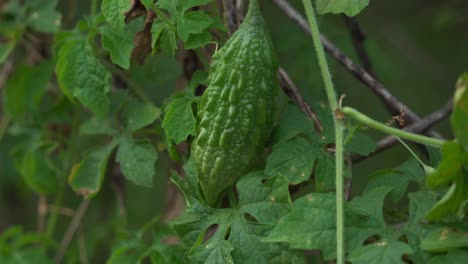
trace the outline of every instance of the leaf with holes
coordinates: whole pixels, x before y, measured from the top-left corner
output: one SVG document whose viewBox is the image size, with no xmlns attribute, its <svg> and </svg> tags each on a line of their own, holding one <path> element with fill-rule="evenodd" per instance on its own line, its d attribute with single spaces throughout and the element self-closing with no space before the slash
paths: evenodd
<svg viewBox="0 0 468 264">
<path fill-rule="evenodd" d="M 398 167 L 397 168 L 380 170 L 375 172 L 368 176 L 368 182 L 365 188 L 364 193 L 366 194 L 371 190 L 376 188 L 380 186 L 387 186 L 394 187 L 390 193 L 390 198 L 394 203 L 398 203 L 406 192 L 407 187 L 410 182 L 416 182 L 420 186 L 422 186 L 424 181 L 425 173 L 422 169 L 418 161 L 414 158 L 410 158 L 410 159 Z"/>
<path fill-rule="evenodd" d="M 330 260 L 336 258 L 336 204 L 335 195 L 331 193 L 314 193 L 305 196 L 294 201 L 294 206 L 293 210 L 279 221 L 279 222 L 263 241 L 280 243 L 284 242 L 289 244 L 291 248 L 306 250 L 316 249 L 321 250 L 325 259 Z M 389 191 L 388 187 L 387 189 L 376 190 L 375 193 L 369 196 L 361 197 L 351 205 L 345 207 L 346 220 L 345 237 L 346 248 L 349 252 L 362 245 L 365 240 L 371 236 L 377 234 L 386 233 L 388 228 L 379 222 L 381 216 L 377 215 L 382 207 L 384 193 Z M 376 199 L 372 204 L 361 208 L 357 208 L 365 201 L 370 201 Z M 381 190 L 383 194 L 377 194 Z"/>
<path fill-rule="evenodd" d="M 288 190 L 288 180 L 283 176 L 266 177 L 260 170 L 241 177 L 236 186 L 239 196 L 238 207 L 226 209 L 216 209 L 191 205 L 189 213 L 175 224 L 175 228 L 178 233 L 183 236 L 184 241 L 189 244 L 194 244 L 190 257 L 195 263 L 225 263 L 220 260 L 227 261 L 231 259 L 236 263 L 304 263 L 303 255 L 291 250 L 284 245 L 276 243 L 264 243 L 260 240 L 266 235 L 281 217 L 291 210 L 291 202 Z M 207 238 L 207 233 L 212 232 L 217 227 L 212 236 Z"/>
<path fill-rule="evenodd" d="M 403 255 L 412 253 L 411 248 L 407 244 L 393 239 L 391 240 L 384 239 L 358 248 L 352 251 L 348 257 L 348 260 L 354 264 L 395 264 L 400 263 L 402 264 L 407 263 L 402 258 Z"/>
</svg>

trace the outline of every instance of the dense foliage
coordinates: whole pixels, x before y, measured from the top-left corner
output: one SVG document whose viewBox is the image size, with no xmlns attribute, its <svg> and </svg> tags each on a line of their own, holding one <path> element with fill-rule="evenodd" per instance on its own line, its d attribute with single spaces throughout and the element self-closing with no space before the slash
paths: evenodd
<svg viewBox="0 0 468 264">
<path fill-rule="evenodd" d="M 451 139 L 437 138 L 416 134 L 430 131 L 403 131 L 406 111 L 378 122 L 350 107 L 342 96 L 338 105 L 327 64 L 320 42 L 314 12 L 356 16 L 369 5 L 369 1 L 323 0 L 310 1 L 303 0 L 314 42 L 305 47 L 315 55 L 306 62 L 317 66 L 318 89 L 325 85 L 328 97 L 304 100 L 283 69 L 278 72 L 275 36 L 274 17 L 260 14 L 271 5 L 270 1 L 159 0 L 106 0 L 63 6 L 66 1 L 48 0 L 12 0 L 0 4 L 0 87 L 2 94 L 0 129 L 0 190 L 7 205 L 0 203 L 0 227 L 0 263 L 210 263 L 319 263 L 344 259 L 352 263 L 464 263 L 468 257 L 468 224 L 467 220 L 468 184 L 468 72 L 456 79 L 450 118 Z M 398 165 L 390 162 L 372 173 L 354 191 L 355 164 L 379 150 L 371 128 L 396 137 L 405 149 L 404 162 Z M 15 197 L 28 197 L 27 208 L 16 205 Z M 29 219 L 16 211 L 33 211 L 34 220 Z M 165 194 L 168 198 L 168 209 L 160 208 Z M 308 75 L 311 67 L 294 74 Z M 73 10 L 83 5 L 91 11 Z M 285 45 L 296 46 L 293 38 Z M 363 72 L 354 72 L 359 80 Z M 143 200 L 136 197 L 149 193 Z"/>
</svg>

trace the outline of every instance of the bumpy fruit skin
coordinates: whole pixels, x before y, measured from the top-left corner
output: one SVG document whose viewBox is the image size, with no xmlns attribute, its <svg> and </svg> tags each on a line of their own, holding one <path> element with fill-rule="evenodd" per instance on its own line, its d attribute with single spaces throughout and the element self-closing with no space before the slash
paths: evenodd
<svg viewBox="0 0 468 264">
<path fill-rule="evenodd" d="M 259 10 L 257 0 L 251 0 L 249 10 L 243 23 L 224 47 L 215 53 L 209 74 L 209 85 L 202 97 L 197 119 L 197 136 L 192 145 L 192 152 L 198 172 L 200 185 L 208 205 L 214 205 L 223 191 L 234 183 L 251 168 L 253 163 L 264 148 L 265 142 L 269 136 L 273 123 L 273 106 L 275 97 L 279 89 L 277 74 L 278 66 L 268 31 Z"/>
</svg>

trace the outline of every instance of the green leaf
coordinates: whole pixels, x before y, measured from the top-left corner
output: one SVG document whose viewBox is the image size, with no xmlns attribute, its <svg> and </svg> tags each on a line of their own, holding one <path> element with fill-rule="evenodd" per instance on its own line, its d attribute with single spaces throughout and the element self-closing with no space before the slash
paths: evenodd
<svg viewBox="0 0 468 264">
<path fill-rule="evenodd" d="M 302 112 L 299 109 L 291 100 L 288 104 L 287 108 L 281 118 L 278 125 L 274 129 L 272 133 L 272 145 L 288 140 L 300 134 L 304 135 L 313 141 L 313 142 L 318 141 L 315 134 L 313 121 L 310 119 Z"/>
<path fill-rule="evenodd" d="M 191 258 L 193 264 L 216 263 L 235 263 L 231 256 L 231 252 L 235 249 L 233 245 L 228 241 L 219 239 L 212 239 L 203 247 L 197 247 L 193 252 Z"/>
<path fill-rule="evenodd" d="M 203 11 L 195 11 L 191 12 L 187 12 L 177 20 L 177 30 L 179 35 L 184 42 L 188 42 L 187 41 L 190 35 L 200 34 L 206 31 L 210 26 L 213 22 L 213 19 L 207 14 Z"/>
<path fill-rule="evenodd" d="M 40 111 L 41 100 L 53 72 L 54 66 L 53 62 L 48 61 L 31 67 L 24 65 L 20 66 L 8 80 L 6 84 L 4 98 L 4 107 L 6 112 L 15 119 L 22 119 L 28 116 L 37 118 Z"/>
<path fill-rule="evenodd" d="M 177 17 L 178 13 L 177 9 L 179 0 L 158 0 L 156 5 L 162 9 L 167 10 L 171 16 L 172 17 Z"/>
<path fill-rule="evenodd" d="M 286 176 L 290 180 L 291 184 L 297 184 L 308 180 L 311 175 L 313 166 L 319 155 L 320 155 L 321 149 L 306 139 L 301 137 L 296 137 L 290 140 L 274 145 L 272 153 L 268 157 L 265 172 L 268 175 L 272 175 L 281 174 Z"/>
<path fill-rule="evenodd" d="M 405 234 L 408 240 L 408 244 L 412 247 L 413 253 L 409 256 L 411 260 L 415 263 L 427 263 L 431 255 L 424 251 L 420 247 L 420 243 L 423 237 L 424 237 L 430 232 L 432 227 L 424 224 L 423 220 L 425 216 L 430 210 L 433 205 L 437 200 L 437 196 L 435 192 L 428 190 L 423 189 L 416 192 L 408 194 L 409 202 L 409 219 L 407 224 L 402 230 Z"/>
<path fill-rule="evenodd" d="M 124 135 L 121 139 L 116 158 L 116 160 L 119 164 L 122 172 L 127 179 L 133 181 L 136 185 L 151 187 L 153 183 L 153 178 L 155 174 L 155 162 L 157 158 L 157 153 L 150 141 L 136 141 L 129 135 Z"/>
<path fill-rule="evenodd" d="M 165 22 L 160 19 L 154 19 L 151 29 L 152 39 L 152 47 L 153 51 L 155 49 L 157 44 L 158 44 L 158 40 L 159 40 L 163 32 L 166 28 L 169 30 L 170 30 L 167 26 Z"/>
<path fill-rule="evenodd" d="M 373 139 L 365 134 L 361 133 L 357 133 L 352 136 L 351 140 L 346 143 L 345 147 L 346 151 L 353 153 L 356 153 L 361 155 L 366 156 L 375 151 L 376 147 L 376 144 Z"/>
<path fill-rule="evenodd" d="M 317 167 L 315 172 L 316 192 L 326 192 L 331 191 L 335 189 L 335 161 L 333 156 L 323 151 L 318 155 L 318 162 Z M 347 172 L 346 167 L 344 167 L 345 171 L 345 176 Z"/>
<path fill-rule="evenodd" d="M 185 43 L 185 49 L 194 49 L 198 48 L 203 47 L 207 44 L 211 42 L 211 34 L 207 31 L 202 32 L 204 33 L 196 34 L 192 34 L 190 35 Z"/>
<path fill-rule="evenodd" d="M 182 1 L 178 1 L 181 2 L 181 11 L 184 12 L 189 9 L 193 7 L 198 6 L 205 5 L 210 3 L 214 1 L 212 0 L 186 0 Z"/>
<path fill-rule="evenodd" d="M 80 127 L 80 134 L 89 135 L 115 135 L 119 134 L 121 126 L 117 119 L 121 116 L 121 111 L 124 105 L 128 100 L 129 96 L 127 90 L 119 90 L 110 94 L 110 111 L 109 116 L 104 117 L 93 116 L 82 124 Z"/>
<path fill-rule="evenodd" d="M 103 0 L 101 5 L 101 9 L 104 16 L 107 22 L 114 27 L 123 29 L 125 26 L 125 13 L 130 9 L 132 5 L 132 1 L 126 0 Z"/>
<path fill-rule="evenodd" d="M 291 248 L 304 250 L 315 249 L 321 250 L 325 259 L 330 260 L 336 258 L 336 205 L 335 194 L 331 193 L 314 193 L 295 200 L 293 210 L 279 221 L 279 222 L 263 241 L 280 243 L 284 242 L 289 244 Z M 368 225 L 368 217 L 356 214 L 350 210 L 346 210 L 346 229 L 345 227 L 346 248 L 348 252 L 362 245 L 365 240 L 372 235 L 380 233 L 382 229 L 374 225 Z"/>
<path fill-rule="evenodd" d="M 464 148 L 465 152 L 468 152 L 468 73 L 464 73 L 458 80 L 456 86 L 456 90 L 454 98 L 454 108 L 450 119 L 452 126 L 453 131 L 459 142 Z"/>
<path fill-rule="evenodd" d="M 198 86 L 203 85 L 207 86 L 208 84 L 208 72 L 204 71 L 197 70 L 192 76 L 192 77 L 189 83 L 189 86 L 191 90 L 191 93 L 195 94 L 195 91 Z"/>
<path fill-rule="evenodd" d="M 184 1 L 178 0 L 158 0 L 157 5 L 161 8 L 167 10 L 170 14 L 172 16 L 177 16 L 178 14 L 182 14 L 187 10 L 193 7 L 198 6 L 205 5 L 213 1 L 214 0 L 182 0 Z"/>
<path fill-rule="evenodd" d="M 110 53 L 111 58 L 112 62 L 116 64 L 125 69 L 128 69 L 130 65 L 130 58 L 134 47 L 134 43 L 132 38 L 126 31 L 116 28 L 108 26 L 104 26 L 101 30 L 102 36 L 102 40 L 101 38 L 103 48 Z"/>
<path fill-rule="evenodd" d="M 285 245 L 274 243 L 263 243 L 261 240 L 277 222 L 279 218 L 286 214 L 292 208 L 288 190 L 288 180 L 283 176 L 267 177 L 260 171 L 256 171 L 242 177 L 236 185 L 239 196 L 238 206 L 234 208 L 222 209 L 215 209 L 191 205 L 188 212 L 175 226 L 176 231 L 183 236 L 185 242 L 193 246 L 189 257 L 197 263 L 225 263 L 219 261 L 229 261 L 231 257 L 234 263 L 305 263 L 302 254 L 288 249 Z M 212 225 L 217 225 L 217 229 L 211 237 L 203 243 L 206 232 Z"/>
<path fill-rule="evenodd" d="M 11 255 L 5 257 L 5 256 L 0 255 L 0 262 L 8 264 L 23 264 L 30 263 L 33 259 L 35 264 L 50 264 L 54 263 L 52 259 L 49 258 L 45 249 L 37 247 L 27 248 L 12 252 Z"/>
<path fill-rule="evenodd" d="M 57 0 L 37 0 L 33 1 L 27 1 L 26 7 L 28 10 L 28 15 L 26 19 L 26 24 L 33 29 L 40 32 L 45 32 L 50 33 L 55 32 L 60 29 L 61 23 L 61 14 L 55 10 L 57 4 Z"/>
<path fill-rule="evenodd" d="M 107 168 L 107 164 L 109 157 L 116 145 L 116 141 L 114 141 L 107 145 L 95 148 L 87 152 L 81 162 L 78 163 L 73 166 L 68 179 L 69 183 L 73 190 L 81 194 L 89 197 L 95 195 L 101 188 Z"/>
<path fill-rule="evenodd" d="M 354 16 L 361 12 L 369 3 L 369 0 L 316 0 L 316 6 L 318 14 L 332 13 L 336 14 L 340 13 L 344 13 L 348 16 Z"/>
<path fill-rule="evenodd" d="M 62 92 L 71 100 L 75 97 L 84 105 L 92 110 L 100 116 L 104 116 L 108 113 L 109 101 L 107 94 L 110 89 L 109 84 L 109 80 L 111 76 L 110 72 L 93 56 L 92 49 L 88 42 L 84 38 L 73 36 L 66 40 L 61 46 L 58 53 L 58 61 L 56 67 L 57 76 Z"/>
<path fill-rule="evenodd" d="M 125 105 L 125 106 L 122 112 L 122 120 L 124 125 L 128 131 L 133 132 L 150 124 L 154 122 L 161 114 L 161 110 L 150 103 L 144 103 L 132 100 Z"/>
<path fill-rule="evenodd" d="M 153 52 L 157 51 L 159 47 L 166 53 L 173 56 L 177 47 L 176 33 L 174 29 L 161 19 L 154 19 L 151 30 L 152 38 L 152 44 Z"/>
<path fill-rule="evenodd" d="M 403 255 L 412 253 L 411 248 L 407 244 L 400 242 L 396 240 L 390 240 L 384 239 L 362 247 L 356 249 L 351 252 L 348 258 L 349 261 L 356 264 L 385 264 L 408 263 L 402 260 Z"/>
<path fill-rule="evenodd" d="M 468 258 L 468 251 L 466 250 L 451 250 L 445 255 L 432 257 L 428 263 L 429 264 L 448 264 L 446 263 L 455 264 L 461 264 L 465 263 Z"/>
<path fill-rule="evenodd" d="M 442 252 L 462 247 L 468 247 L 468 232 L 465 230 L 461 230 L 454 228 L 444 227 L 439 229 L 432 232 L 422 240 L 421 244 L 421 248 L 428 251 L 435 252 Z"/>
<path fill-rule="evenodd" d="M 174 55 L 177 48 L 176 32 L 170 28 L 166 26 L 165 30 L 161 33 L 160 41 L 162 50 L 169 55 Z"/>
<path fill-rule="evenodd" d="M 194 96 L 187 94 L 179 94 L 174 96 L 171 102 L 164 108 L 165 114 L 164 119 L 162 123 L 162 126 L 165 130 L 167 136 L 171 139 L 177 144 L 187 139 L 187 137 L 190 135 L 196 136 L 196 130 L 195 126 L 196 122 L 192 109 L 192 105 L 194 101 Z"/>
<path fill-rule="evenodd" d="M 465 214 L 465 206 L 468 199 L 468 184 L 464 178 L 466 178 L 463 175 L 459 175 L 452 184 L 446 193 L 433 207 L 426 217 L 426 219 L 430 221 L 434 221 L 441 220 L 448 216 L 455 216 L 460 220 L 464 218 Z"/>
<path fill-rule="evenodd" d="M 461 145 L 456 142 L 448 142 L 443 145 L 442 150 L 442 160 L 437 167 L 435 172 L 428 175 L 426 179 L 426 184 L 431 187 L 440 187 L 445 186 L 451 183 L 457 176 L 461 174 L 462 167 L 467 155 L 463 150 Z"/>
<path fill-rule="evenodd" d="M 104 119 L 96 117 L 93 117 L 88 120 L 82 123 L 79 130 L 80 134 L 85 135 L 116 135 L 120 132 L 115 128 L 112 121 L 106 118 Z"/>
<path fill-rule="evenodd" d="M 382 211 L 384 200 L 387 195 L 394 188 L 387 186 L 382 186 L 377 188 L 372 189 L 365 193 L 363 197 L 357 197 L 353 198 L 349 204 L 349 207 L 355 212 L 363 213 L 371 218 L 371 220 L 375 220 L 375 223 L 382 227 L 385 227 L 385 221 L 383 217 Z"/>
<path fill-rule="evenodd" d="M 398 203 L 406 192 L 407 187 L 410 182 L 415 182 L 422 186 L 425 174 L 417 160 L 411 157 L 410 159 L 398 167 L 393 169 L 388 169 L 380 170 L 368 176 L 368 182 L 364 191 L 365 194 L 371 190 L 381 186 L 389 186 L 393 188 L 390 194 L 390 198 L 394 203 Z"/>
<path fill-rule="evenodd" d="M 408 194 L 409 201 L 409 218 L 408 225 L 418 224 L 422 221 L 436 201 L 437 200 L 437 196 L 435 192 L 428 190 L 423 189 L 416 192 Z"/>
<path fill-rule="evenodd" d="M 57 189 L 58 185 L 58 181 L 56 172 L 51 161 L 48 156 L 47 150 L 36 143 L 32 143 L 30 147 L 23 152 L 21 152 L 20 158 L 18 163 L 16 166 L 18 170 L 28 186 L 37 193 L 42 194 L 47 194 L 54 193 Z"/>
</svg>

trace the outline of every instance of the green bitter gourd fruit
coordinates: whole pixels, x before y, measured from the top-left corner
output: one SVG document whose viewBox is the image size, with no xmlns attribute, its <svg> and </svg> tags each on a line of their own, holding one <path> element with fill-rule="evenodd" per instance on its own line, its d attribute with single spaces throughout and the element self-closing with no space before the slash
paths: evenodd
<svg viewBox="0 0 468 264">
<path fill-rule="evenodd" d="M 197 115 L 197 136 L 192 145 L 192 154 L 195 160 L 200 185 L 207 204 L 214 205 L 223 191 L 234 183 L 251 168 L 257 157 L 262 151 L 273 125 L 273 104 L 279 87 L 277 76 L 278 66 L 268 31 L 260 12 L 257 0 L 251 0 L 247 14 L 243 23 L 223 47 L 214 54 L 209 73 L 208 87 L 202 96 L 199 111 Z"/>
</svg>

